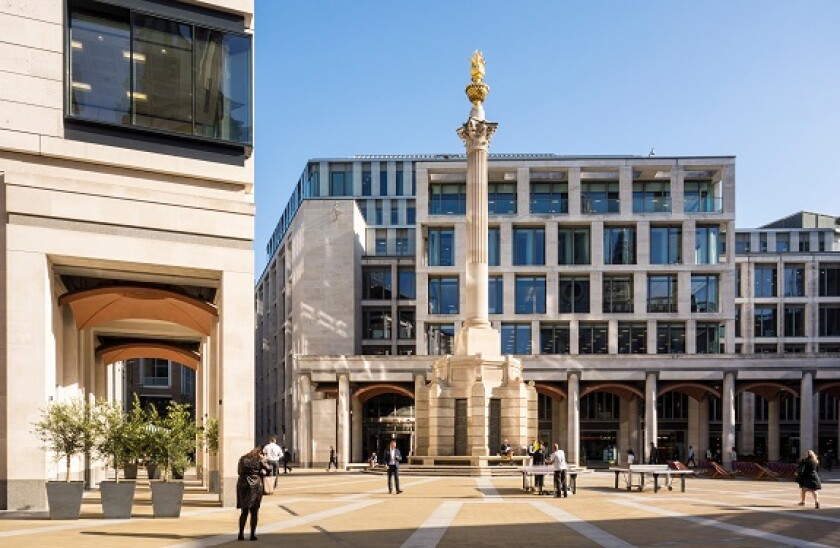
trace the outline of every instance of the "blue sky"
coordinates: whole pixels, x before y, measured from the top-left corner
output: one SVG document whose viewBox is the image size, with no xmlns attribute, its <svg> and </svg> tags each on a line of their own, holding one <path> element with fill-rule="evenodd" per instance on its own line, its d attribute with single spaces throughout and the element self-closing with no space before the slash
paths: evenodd
<svg viewBox="0 0 840 548">
<path fill-rule="evenodd" d="M 737 227 L 753 227 L 801 209 L 840 215 L 837 161 L 840 155 L 840 3 L 835 0 L 799 2 L 762 1 L 538 1 L 256 0 L 256 273 L 266 265 L 265 245 L 307 160 L 316 157 L 462 151 L 454 129 L 466 119 L 470 108 L 462 89 L 469 82 L 469 60 L 475 48 L 484 51 L 491 94 L 485 104 L 488 119 L 500 122 L 490 152 L 546 152 L 562 154 L 645 154 L 654 146 L 658 155 L 737 155 Z"/>
</svg>

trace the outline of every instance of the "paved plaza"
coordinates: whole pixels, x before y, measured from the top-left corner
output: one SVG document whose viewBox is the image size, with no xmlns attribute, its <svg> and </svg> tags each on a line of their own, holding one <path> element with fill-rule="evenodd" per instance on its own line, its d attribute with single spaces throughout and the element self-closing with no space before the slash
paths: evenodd
<svg viewBox="0 0 840 548">
<path fill-rule="evenodd" d="M 403 476 L 401 495 L 388 495 L 383 475 L 299 471 L 280 478 L 281 486 L 273 495 L 264 497 L 258 530 L 259 540 L 248 546 L 436 546 L 519 546 L 522 542 L 571 546 L 704 546 L 719 544 L 729 547 L 762 546 L 840 546 L 840 474 L 827 474 L 821 496 L 822 508 L 816 511 L 810 501 L 804 509 L 797 506 L 798 492 L 793 481 L 769 481 L 688 479 L 686 492 L 664 490 L 654 494 L 650 486 L 640 493 L 613 489 L 614 474 L 598 472 L 581 476 L 578 492 L 566 499 L 524 493 L 520 478 L 429 477 Z M 81 521 L 51 522 L 42 514 L 26 516 L 19 513 L 0 513 L 0 544 L 4 546 L 118 546 L 122 548 L 162 546 L 193 547 L 239 545 L 235 538 L 238 510 L 219 507 L 210 495 L 190 488 L 181 519 L 152 519 L 147 489 L 138 489 L 132 520 L 102 520 L 98 494 L 86 498 Z"/>
</svg>

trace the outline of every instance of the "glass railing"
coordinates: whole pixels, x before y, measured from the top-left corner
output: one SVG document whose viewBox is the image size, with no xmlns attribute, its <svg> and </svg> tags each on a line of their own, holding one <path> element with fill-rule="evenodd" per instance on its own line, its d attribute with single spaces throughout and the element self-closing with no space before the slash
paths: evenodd
<svg viewBox="0 0 840 548">
<path fill-rule="evenodd" d="M 617 198 L 603 198 L 583 196 L 581 204 L 581 212 L 584 214 L 600 214 L 619 213 L 620 209 L 620 200 Z"/>
<path fill-rule="evenodd" d="M 723 213 L 723 199 L 719 197 L 694 196 L 686 194 L 684 198 L 684 212 L 689 213 Z"/>
</svg>

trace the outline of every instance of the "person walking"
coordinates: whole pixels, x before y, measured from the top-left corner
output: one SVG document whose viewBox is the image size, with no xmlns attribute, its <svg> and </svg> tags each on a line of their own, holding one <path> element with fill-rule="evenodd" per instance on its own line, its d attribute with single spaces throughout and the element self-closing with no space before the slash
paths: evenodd
<svg viewBox="0 0 840 548">
<path fill-rule="evenodd" d="M 387 474 L 388 480 L 388 488 L 389 494 L 393 492 L 392 485 L 392 481 L 396 489 L 397 494 L 403 493 L 401 492 L 399 480 L 399 464 L 402 458 L 401 452 L 396 446 L 396 440 L 391 439 L 389 450 L 385 451 L 383 462 L 386 464 L 388 470 Z"/>
<path fill-rule="evenodd" d="M 808 450 L 806 458 L 801 460 L 797 469 L 796 478 L 800 488 L 800 499 L 799 506 L 805 506 L 806 492 L 811 492 L 813 496 L 815 504 L 815 509 L 819 509 L 820 505 L 817 491 L 821 489 L 821 480 L 818 473 L 819 465 L 819 461 L 813 450 Z"/>
<path fill-rule="evenodd" d="M 568 492 L 566 483 L 567 465 L 565 454 L 563 450 L 559 448 L 559 443 L 553 443 L 553 451 L 548 462 L 554 466 L 554 482 L 555 498 L 559 498 L 562 490 L 563 497 L 568 497 Z"/>
<path fill-rule="evenodd" d="M 278 483 L 280 459 L 282 455 L 282 449 L 276 442 L 276 437 L 272 436 L 269 440 L 269 444 L 265 445 L 262 451 L 266 458 L 271 469 L 271 474 L 274 478 L 274 487 L 276 488 Z"/>
<path fill-rule="evenodd" d="M 541 441 L 535 444 L 535 449 L 533 455 L 533 466 L 541 466 L 545 464 L 546 455 L 544 445 Z M 538 488 L 539 495 L 543 493 L 544 483 L 544 475 L 540 474 L 535 474 L 535 488 Z"/>
<path fill-rule="evenodd" d="M 239 529 L 238 540 L 245 540 L 244 533 L 245 524 L 250 513 L 250 540 L 257 541 L 256 531 L 259 510 L 264 491 L 263 478 L 269 472 L 269 468 L 262 456 L 262 451 L 260 447 L 256 447 L 240 458 L 238 465 L 238 477 L 236 489 L 237 499 L 237 508 L 241 510 L 239 521 Z"/>
<path fill-rule="evenodd" d="M 336 470 L 338 470 L 338 463 L 336 453 L 334 446 L 330 446 L 329 462 L 328 464 L 327 471 L 329 472 L 331 466 L 335 466 Z"/>
<path fill-rule="evenodd" d="M 731 471 L 734 472 L 736 471 L 736 463 L 738 459 L 738 456 L 735 447 L 732 447 L 729 455 L 730 457 L 730 463 Z"/>
<path fill-rule="evenodd" d="M 292 456 L 291 452 L 289 448 L 283 448 L 282 451 L 283 456 L 283 460 L 284 474 L 292 472 L 292 468 L 289 465 L 290 459 L 291 461 Z"/>
<path fill-rule="evenodd" d="M 686 465 L 688 466 L 692 466 L 696 467 L 697 465 L 695 457 L 695 452 L 694 447 L 690 445 L 688 449 L 688 455 Z"/>
</svg>

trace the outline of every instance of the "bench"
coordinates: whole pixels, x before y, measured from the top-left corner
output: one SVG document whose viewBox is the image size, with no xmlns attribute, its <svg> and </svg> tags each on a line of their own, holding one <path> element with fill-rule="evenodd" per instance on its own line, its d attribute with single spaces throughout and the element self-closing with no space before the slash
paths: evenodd
<svg viewBox="0 0 840 548">
<path fill-rule="evenodd" d="M 522 491 L 534 491 L 533 480 L 535 476 L 542 476 L 549 475 L 553 477 L 555 470 L 553 465 L 537 465 L 533 466 L 524 466 L 519 469 L 522 474 L 523 484 Z M 570 465 L 565 472 L 569 483 L 568 487 L 572 494 L 576 494 L 576 482 L 578 474 L 592 472 L 585 468 L 579 468 L 574 465 Z M 544 492 L 541 488 L 538 494 L 551 493 L 549 492 Z"/>
<path fill-rule="evenodd" d="M 645 475 L 653 476 L 654 490 L 655 493 L 660 490 L 659 481 L 660 476 L 665 477 L 668 489 L 672 491 L 672 479 L 679 476 L 681 483 L 681 492 L 685 492 L 685 478 L 690 475 L 694 477 L 694 471 L 690 470 L 678 470 L 672 469 L 667 465 L 630 465 L 629 467 L 623 468 L 610 468 L 609 470 L 615 473 L 615 488 L 619 489 L 619 478 L 622 474 L 626 476 L 627 480 L 627 490 L 637 487 L 639 491 L 643 490 L 645 483 Z M 639 475 L 639 484 L 633 484 L 633 474 Z"/>
<path fill-rule="evenodd" d="M 712 479 L 722 478 L 723 479 L 735 479 L 735 473 L 727 471 L 719 464 L 713 461 L 709 461 L 708 464 L 711 470 L 709 476 Z"/>
<path fill-rule="evenodd" d="M 434 466 L 488 466 L 494 464 L 498 465 L 505 464 L 524 466 L 530 465 L 532 461 L 532 457 L 525 455 L 515 455 L 511 457 L 503 456 L 423 456 L 412 455 L 408 457 L 408 463 L 413 465 Z"/>
<path fill-rule="evenodd" d="M 755 462 L 741 461 L 736 461 L 733 464 L 736 471 L 741 474 L 756 480 L 769 479 L 777 481 L 779 480 L 779 474 Z"/>
<path fill-rule="evenodd" d="M 344 467 L 346 471 L 359 470 L 364 470 L 372 468 L 371 464 L 367 462 L 363 463 L 344 463 Z"/>
</svg>

